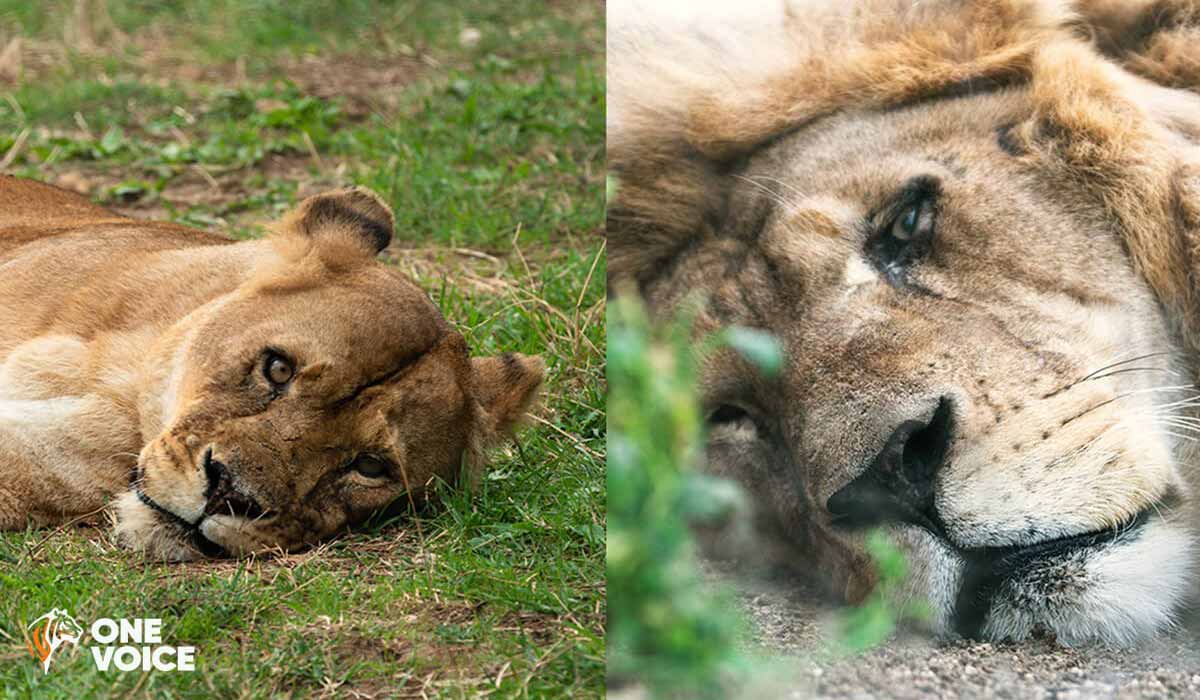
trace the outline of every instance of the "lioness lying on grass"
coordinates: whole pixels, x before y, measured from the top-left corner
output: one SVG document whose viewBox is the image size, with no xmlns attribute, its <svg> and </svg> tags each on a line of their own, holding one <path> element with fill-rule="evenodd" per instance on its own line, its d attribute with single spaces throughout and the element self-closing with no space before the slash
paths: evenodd
<svg viewBox="0 0 1200 700">
<path fill-rule="evenodd" d="M 399 500 L 419 497 L 435 477 L 453 481 L 484 447 L 510 430 L 525 411 L 543 378 L 541 360 L 520 355 L 469 359 L 463 337 L 450 328 L 426 295 L 399 272 L 374 259 L 390 243 L 394 220 L 387 206 L 366 188 L 344 189 L 310 197 L 276 224 L 267 240 L 239 242 L 174 224 L 145 222 L 119 216 L 70 193 L 27 180 L 0 176 L 0 530 L 52 525 L 101 508 L 115 496 L 118 540 L 155 558 L 173 560 L 309 546 Z"/>
</svg>

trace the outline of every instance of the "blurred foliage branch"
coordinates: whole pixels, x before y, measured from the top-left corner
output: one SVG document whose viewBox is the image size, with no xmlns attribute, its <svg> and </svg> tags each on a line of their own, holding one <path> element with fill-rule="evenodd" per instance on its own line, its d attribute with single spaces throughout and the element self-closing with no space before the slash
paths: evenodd
<svg viewBox="0 0 1200 700">
<path fill-rule="evenodd" d="M 639 679 L 657 696 L 720 697 L 724 686 L 747 663 L 737 648 L 743 625 L 729 596 L 710 588 L 699 574 L 690 523 L 719 519 L 738 507 L 741 490 L 729 482 L 704 475 L 695 469 L 702 456 L 704 422 L 696 392 L 696 365 L 700 357 L 720 347 L 730 347 L 768 373 L 777 372 L 783 361 L 776 342 L 761 332 L 740 328 L 728 329 L 696 347 L 691 335 L 691 319 L 685 316 L 662 332 L 654 333 L 640 304 L 623 297 L 610 305 L 608 348 L 609 398 L 608 505 L 609 511 L 607 555 L 609 660 L 608 671 L 611 680 Z"/>
</svg>

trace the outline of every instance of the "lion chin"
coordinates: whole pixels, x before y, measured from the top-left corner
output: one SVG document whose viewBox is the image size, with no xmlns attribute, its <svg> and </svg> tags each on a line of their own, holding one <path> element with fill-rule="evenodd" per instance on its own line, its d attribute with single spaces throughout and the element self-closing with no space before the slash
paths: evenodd
<svg viewBox="0 0 1200 700">
<path fill-rule="evenodd" d="M 766 546 L 743 549 L 783 553 L 853 604 L 870 594 L 879 577 L 863 533 L 882 528 L 907 552 L 909 576 L 898 595 L 928 602 L 936 634 L 1001 640 L 1047 633 L 1068 644 L 1129 644 L 1168 630 L 1198 598 L 1200 448 L 1200 82 L 1200 18 L 1192 1 L 1072 2 L 1041 0 L 794 2 L 728 3 L 716 14 L 618 3 L 609 12 L 608 159 L 617 187 L 607 210 L 611 293 L 638 296 L 664 323 L 684 313 L 698 338 L 742 325 L 776 337 L 786 361 L 770 377 L 732 350 L 705 357 L 699 372 L 707 470 L 743 485 Z"/>
<path fill-rule="evenodd" d="M 931 602 L 933 631 L 940 635 L 1017 641 L 1048 632 L 1064 645 L 1075 646 L 1098 641 L 1117 646 L 1128 646 L 1172 627 L 1196 573 L 1194 565 L 1195 545 L 1187 530 L 1153 517 L 1093 542 L 1067 543 L 1032 553 L 1013 547 L 1004 552 L 967 556 L 924 530 L 893 532 L 894 538 L 910 552 L 910 561 L 921 562 L 901 593 L 905 599 Z"/>
</svg>

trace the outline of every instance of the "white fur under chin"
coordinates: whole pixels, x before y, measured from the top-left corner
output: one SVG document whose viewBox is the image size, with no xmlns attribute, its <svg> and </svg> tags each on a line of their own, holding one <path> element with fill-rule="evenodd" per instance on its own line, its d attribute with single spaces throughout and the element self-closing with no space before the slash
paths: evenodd
<svg viewBox="0 0 1200 700">
<path fill-rule="evenodd" d="M 171 562 L 191 561 L 202 558 L 201 553 L 180 539 L 178 528 L 172 524 L 164 523 L 159 515 L 139 500 L 135 493 L 128 491 L 119 497 L 116 502 L 116 514 L 115 535 L 119 544 L 130 549 L 144 553 L 148 558 Z"/>
<path fill-rule="evenodd" d="M 1150 637 L 1172 626 L 1192 583 L 1194 543 L 1182 526 L 1153 518 L 1134 537 L 1097 548 L 1079 551 L 1062 560 L 1048 563 L 1030 576 L 1011 582 L 1005 589 L 1008 595 L 998 596 L 989 613 L 983 633 L 990 638 L 1019 640 L 1028 637 L 1038 623 L 1054 632 L 1060 642 L 1071 646 L 1098 642 L 1116 646 L 1127 646 Z M 1048 596 L 1042 593 L 1043 582 L 1051 577 L 1060 588 Z"/>
<path fill-rule="evenodd" d="M 1173 627 L 1194 585 L 1197 548 L 1187 529 L 1177 522 L 1155 518 L 1146 523 L 1136 535 L 1103 546 L 1076 551 L 1065 557 L 1037 564 L 1001 586 L 988 613 L 981 635 L 986 639 L 1019 641 L 1030 637 L 1039 628 L 1052 632 L 1060 643 L 1073 647 L 1092 643 L 1124 648 Z M 937 635 L 953 637 L 954 608 L 964 562 L 932 534 L 912 528 L 895 534 L 910 553 L 911 573 L 903 594 L 907 599 L 926 599 L 932 611 L 931 625 Z"/>
</svg>

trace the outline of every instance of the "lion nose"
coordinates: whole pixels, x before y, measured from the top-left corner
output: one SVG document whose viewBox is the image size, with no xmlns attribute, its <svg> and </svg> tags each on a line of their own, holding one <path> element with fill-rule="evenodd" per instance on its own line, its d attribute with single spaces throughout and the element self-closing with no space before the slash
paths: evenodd
<svg viewBox="0 0 1200 700">
<path fill-rule="evenodd" d="M 866 470 L 828 499 L 826 506 L 835 524 L 848 527 L 861 527 L 893 522 L 903 522 L 941 529 L 934 504 L 935 480 L 952 440 L 953 414 L 950 399 L 942 397 L 929 419 L 903 421 L 892 433 L 882 450 Z"/>
</svg>

